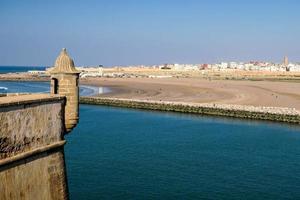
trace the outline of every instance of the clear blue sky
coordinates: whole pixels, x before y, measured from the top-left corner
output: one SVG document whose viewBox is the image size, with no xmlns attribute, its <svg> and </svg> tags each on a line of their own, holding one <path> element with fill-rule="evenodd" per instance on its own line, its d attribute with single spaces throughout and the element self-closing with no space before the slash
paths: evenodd
<svg viewBox="0 0 300 200">
<path fill-rule="evenodd" d="M 237 61 L 264 60 L 279 62 L 285 54 L 293 61 L 300 61 L 300 0 L 294 0 L 96 0 L 0 0 L 0 65 L 52 65 L 61 48 L 66 47 L 77 65 L 96 65 L 101 64 L 110 65 L 148 64 L 171 63 L 206 63 L 235 60 Z"/>
</svg>

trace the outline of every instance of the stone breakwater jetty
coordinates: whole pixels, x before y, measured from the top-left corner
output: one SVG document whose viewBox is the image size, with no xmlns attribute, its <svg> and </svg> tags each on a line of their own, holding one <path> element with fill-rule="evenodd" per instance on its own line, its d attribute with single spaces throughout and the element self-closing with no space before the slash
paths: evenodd
<svg viewBox="0 0 300 200">
<path fill-rule="evenodd" d="M 231 117 L 249 119 L 265 120 L 281 122 L 293 123 L 300 124 L 300 111 L 293 108 L 271 107 L 262 107 L 243 105 L 218 104 L 212 103 L 191 103 L 181 102 L 159 101 L 147 100 L 131 99 L 113 98 L 91 97 L 80 97 L 80 104 L 89 104 L 122 107 L 128 108 L 143 109 L 163 111 L 167 111 L 187 113 L 191 113 L 205 115 L 210 115 Z"/>
</svg>

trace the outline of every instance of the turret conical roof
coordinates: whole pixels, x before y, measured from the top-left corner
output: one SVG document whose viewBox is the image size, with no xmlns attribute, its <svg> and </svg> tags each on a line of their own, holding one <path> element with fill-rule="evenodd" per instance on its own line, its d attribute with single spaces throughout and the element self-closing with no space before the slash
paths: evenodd
<svg viewBox="0 0 300 200">
<path fill-rule="evenodd" d="M 66 50 L 66 48 L 63 48 L 60 54 L 57 58 L 55 62 L 54 67 L 51 71 L 50 73 L 78 73 L 80 72 L 76 70 L 74 63 L 75 62 L 71 59 Z"/>
</svg>

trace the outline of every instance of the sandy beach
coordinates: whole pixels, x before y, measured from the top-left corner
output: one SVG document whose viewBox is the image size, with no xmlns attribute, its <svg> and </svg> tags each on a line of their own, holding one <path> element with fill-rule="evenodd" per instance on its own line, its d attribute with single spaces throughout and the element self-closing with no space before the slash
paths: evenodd
<svg viewBox="0 0 300 200">
<path fill-rule="evenodd" d="M 185 78 L 181 77 L 165 78 L 103 78 L 92 78 L 91 77 L 81 79 L 80 83 L 84 85 L 101 86 L 108 87 L 113 91 L 110 93 L 98 95 L 102 97 L 107 97 L 131 99 L 151 100 L 158 101 L 191 102 L 198 103 L 214 103 L 223 104 L 244 105 L 293 108 L 300 110 L 300 95 L 299 91 L 300 85 L 300 81 L 296 80 L 282 80 L 278 79 L 266 80 L 262 79 L 256 80 L 239 80 L 207 79 L 199 77 L 193 77 Z M 27 73 L 22 73 L 18 74 L 4 74 L 0 75 L 0 80 L 25 81 L 49 81 L 49 77 L 39 77 L 31 75 Z"/>
<path fill-rule="evenodd" d="M 99 96 L 108 97 L 132 99 L 138 99 L 162 101 L 170 101 L 202 103 L 214 103 L 227 104 L 246 105 L 261 106 L 282 107 L 295 108 L 300 111 L 300 95 L 299 93 L 300 83 L 294 82 L 265 81 L 227 80 L 208 80 L 193 78 L 165 78 L 161 79 L 157 78 L 130 78 L 126 79 L 122 78 L 91 78 L 81 80 L 81 84 L 109 87 L 113 92 Z"/>
</svg>

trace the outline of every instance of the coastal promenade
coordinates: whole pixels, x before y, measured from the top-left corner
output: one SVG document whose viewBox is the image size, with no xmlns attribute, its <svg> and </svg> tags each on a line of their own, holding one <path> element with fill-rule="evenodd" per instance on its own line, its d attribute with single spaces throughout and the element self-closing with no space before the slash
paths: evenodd
<svg viewBox="0 0 300 200">
<path fill-rule="evenodd" d="M 91 97 L 80 97 L 80 103 L 85 104 L 91 104 L 111 106 L 131 108 L 164 111 L 168 111 L 199 114 L 206 115 L 211 115 L 231 117 L 240 118 L 250 119 L 265 120 L 291 123 L 300 124 L 300 112 L 293 108 L 271 107 L 256 106 L 238 105 L 221 104 L 207 103 L 192 103 L 182 102 L 160 101 L 147 100 L 133 99 L 111 98 Z"/>
</svg>

